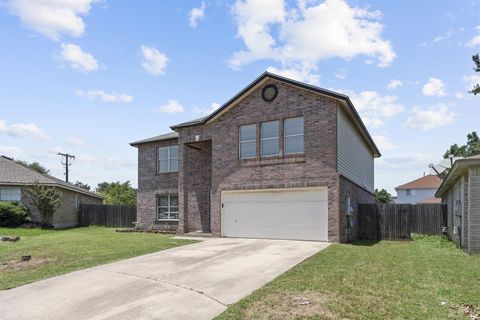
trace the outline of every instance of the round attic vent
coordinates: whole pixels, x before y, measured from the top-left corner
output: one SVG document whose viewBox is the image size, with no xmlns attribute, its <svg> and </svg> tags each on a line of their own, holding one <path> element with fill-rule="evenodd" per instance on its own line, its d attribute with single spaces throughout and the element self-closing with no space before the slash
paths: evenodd
<svg viewBox="0 0 480 320">
<path fill-rule="evenodd" d="M 277 96 L 278 92 L 278 88 L 274 85 L 273 84 L 269 84 L 264 87 L 262 91 L 262 97 L 264 101 L 269 102 L 273 101 Z"/>
</svg>

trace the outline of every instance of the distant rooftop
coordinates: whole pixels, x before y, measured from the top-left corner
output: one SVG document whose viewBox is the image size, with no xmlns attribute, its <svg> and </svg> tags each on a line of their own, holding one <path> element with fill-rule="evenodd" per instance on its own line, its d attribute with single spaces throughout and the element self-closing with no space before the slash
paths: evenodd
<svg viewBox="0 0 480 320">
<path fill-rule="evenodd" d="M 62 180 L 46 174 L 41 174 L 36 171 L 17 163 L 12 159 L 5 156 L 0 156 L 0 185 L 29 185 L 37 182 L 43 185 L 47 185 L 56 186 L 99 198 L 104 198 L 100 195 L 89 191 Z"/>
<path fill-rule="evenodd" d="M 442 183 L 442 179 L 441 179 L 436 175 L 427 175 L 399 186 L 394 189 L 437 189 Z"/>
<path fill-rule="evenodd" d="M 149 143 L 154 142 L 178 138 L 179 134 L 178 132 L 172 132 L 168 133 L 160 135 L 145 139 L 133 142 L 130 143 L 131 146 L 137 146 L 141 144 Z"/>
</svg>

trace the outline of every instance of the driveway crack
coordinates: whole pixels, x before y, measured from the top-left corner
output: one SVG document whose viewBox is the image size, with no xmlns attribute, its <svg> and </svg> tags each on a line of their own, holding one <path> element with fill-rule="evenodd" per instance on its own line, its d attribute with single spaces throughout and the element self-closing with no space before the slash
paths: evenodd
<svg viewBox="0 0 480 320">
<path fill-rule="evenodd" d="M 214 297 L 209 295 L 202 291 L 197 289 L 182 285 L 165 280 L 153 278 L 151 277 L 141 276 L 136 274 L 126 273 L 125 272 L 106 270 L 108 269 L 94 268 L 100 271 L 111 273 L 122 274 L 122 275 L 134 277 L 153 281 L 158 282 L 177 287 L 197 293 L 203 295 L 208 298 L 226 307 L 228 307 L 228 305 L 226 304 Z"/>
</svg>

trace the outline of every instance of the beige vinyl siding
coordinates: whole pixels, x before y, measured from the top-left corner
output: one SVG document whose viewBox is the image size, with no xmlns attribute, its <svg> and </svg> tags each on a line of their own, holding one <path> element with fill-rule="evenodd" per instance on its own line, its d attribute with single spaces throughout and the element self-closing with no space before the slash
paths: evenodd
<svg viewBox="0 0 480 320">
<path fill-rule="evenodd" d="M 372 153 L 366 144 L 358 131 L 353 125 L 352 121 L 348 117 L 340 106 L 338 116 L 338 137 L 337 141 L 338 147 L 338 172 L 350 180 L 372 192 L 374 191 L 374 158 Z"/>
</svg>

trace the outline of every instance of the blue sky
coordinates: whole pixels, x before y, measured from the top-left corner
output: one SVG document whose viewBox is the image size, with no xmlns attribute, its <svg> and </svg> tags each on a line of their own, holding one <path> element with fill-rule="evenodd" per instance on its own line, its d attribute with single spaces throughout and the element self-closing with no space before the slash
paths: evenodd
<svg viewBox="0 0 480 320">
<path fill-rule="evenodd" d="M 36 160 L 48 167 L 56 177 L 64 177 L 57 151 L 67 152 L 78 156 L 71 168 L 71 181 L 80 180 L 93 186 L 102 181 L 130 180 L 137 185 L 137 150 L 129 146 L 129 142 L 168 132 L 170 125 L 202 116 L 226 101 L 264 71 L 268 70 L 320 86 L 349 94 L 382 152 L 382 157 L 376 160 L 375 185 L 393 192 L 394 187 L 428 172 L 427 163 L 437 162 L 451 143 L 465 143 L 467 133 L 474 130 L 480 131 L 480 98 L 467 93 L 471 82 L 480 82 L 480 76 L 474 74 L 471 55 L 480 51 L 480 5 L 478 1 L 347 1 L 335 0 L 290 2 L 281 0 L 195 1 L 103 1 L 81 0 L 74 2 L 12 0 L 0 2 L 0 153 L 29 161 Z"/>
</svg>

